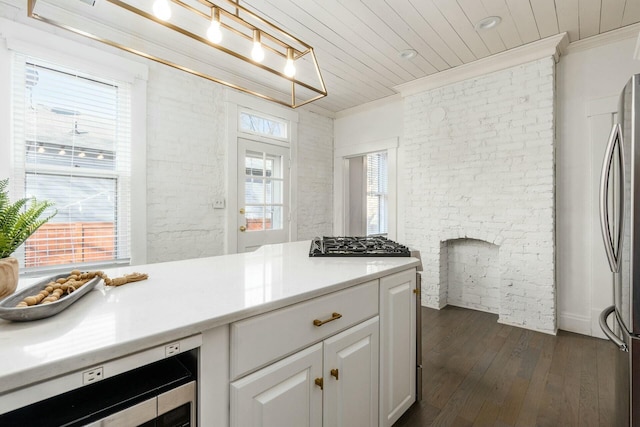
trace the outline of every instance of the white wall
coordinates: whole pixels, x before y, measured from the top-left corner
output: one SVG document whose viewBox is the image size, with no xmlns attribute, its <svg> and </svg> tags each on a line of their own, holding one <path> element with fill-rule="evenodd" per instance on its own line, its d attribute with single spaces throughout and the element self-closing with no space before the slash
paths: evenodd
<svg viewBox="0 0 640 427">
<path fill-rule="evenodd" d="M 394 96 L 347 110 L 342 111 L 336 115 L 335 124 L 335 145 L 336 151 L 347 147 L 400 137 L 402 133 L 402 97 Z"/>
<path fill-rule="evenodd" d="M 222 86 L 212 84 L 206 80 L 156 63 L 150 63 L 148 92 L 147 203 L 147 224 L 148 262 L 154 262 L 201 257 L 222 254 L 224 250 L 225 222 L 225 209 L 213 209 L 213 199 L 225 197 L 225 175 L 226 143 L 225 137 L 226 113 Z"/>
<path fill-rule="evenodd" d="M 576 44 L 570 45 L 568 53 L 562 57 L 557 68 L 558 102 L 557 131 L 557 272 L 559 328 L 596 336 L 602 336 L 597 323 L 597 317 L 601 310 L 613 302 L 611 286 L 611 280 L 598 223 L 598 203 L 597 184 L 605 147 L 609 129 L 606 123 L 597 125 L 596 116 L 605 114 L 617 108 L 617 97 L 631 75 L 640 72 L 640 61 L 632 59 L 637 37 L 633 37 L 604 45 Z"/>
<path fill-rule="evenodd" d="M 311 239 L 317 236 L 330 235 L 332 231 L 333 209 L 333 142 L 334 120 L 316 113 L 300 109 L 298 127 L 297 164 L 297 201 L 298 207 L 295 213 L 297 220 L 297 240 L 304 240 Z"/>
<path fill-rule="evenodd" d="M 402 98 L 398 96 L 392 96 L 337 113 L 334 125 L 335 148 L 334 153 L 334 201 L 333 234 L 342 235 L 346 234 L 348 218 L 352 213 L 345 210 L 345 199 L 348 195 L 347 183 L 342 180 L 346 169 L 345 162 L 346 158 L 365 154 L 376 151 L 387 151 L 389 167 L 389 199 L 388 236 L 393 239 L 398 237 L 402 224 L 398 223 L 395 212 L 398 201 L 396 197 L 397 182 L 395 175 L 398 159 L 397 154 L 398 142 L 402 134 L 403 106 Z"/>
</svg>

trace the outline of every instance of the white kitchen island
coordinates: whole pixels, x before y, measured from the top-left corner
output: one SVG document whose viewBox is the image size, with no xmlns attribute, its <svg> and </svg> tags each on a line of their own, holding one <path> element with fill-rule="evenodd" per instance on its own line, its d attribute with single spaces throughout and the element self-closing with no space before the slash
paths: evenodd
<svg viewBox="0 0 640 427">
<path fill-rule="evenodd" d="M 266 246 L 255 252 L 106 270 L 111 278 L 134 272 L 149 273 L 149 280 L 113 288 L 100 285 L 66 310 L 50 318 L 31 322 L 16 323 L 0 320 L 0 414 L 82 385 L 84 372 L 98 366 L 104 366 L 104 377 L 115 375 L 133 363 L 148 363 L 163 357 L 168 344 L 182 343 L 181 351 L 197 348 L 199 361 L 198 378 L 198 413 L 201 426 L 236 425 L 246 425 L 239 415 L 251 409 L 243 407 L 249 388 L 263 387 L 267 379 L 258 384 L 253 379 L 286 375 L 288 360 L 298 360 L 309 353 L 320 354 L 319 378 L 331 376 L 323 371 L 327 356 L 326 349 L 344 344 L 362 347 L 360 339 L 366 336 L 372 363 L 376 363 L 365 382 L 376 389 L 369 402 L 380 415 L 380 425 L 389 424 L 399 416 L 397 405 L 402 404 L 402 413 L 415 397 L 394 396 L 392 382 L 415 369 L 415 353 L 413 366 L 404 366 L 403 352 L 411 356 L 410 342 L 415 343 L 415 325 L 405 324 L 413 306 L 413 320 L 415 324 L 415 272 L 420 260 L 407 257 L 345 258 L 309 258 L 308 253 L 310 242 L 306 241 Z M 309 425 L 331 425 L 332 410 L 325 405 L 332 398 L 320 395 L 320 408 L 310 409 L 315 417 Z M 314 326 L 312 320 L 302 319 L 308 315 L 323 322 L 321 326 Z M 348 373 L 341 384 L 336 375 L 335 384 L 350 386 Z M 399 352 L 389 349 L 392 342 Z M 335 312 L 340 312 L 341 318 L 333 318 Z M 378 418 L 370 424 L 378 425 Z"/>
</svg>

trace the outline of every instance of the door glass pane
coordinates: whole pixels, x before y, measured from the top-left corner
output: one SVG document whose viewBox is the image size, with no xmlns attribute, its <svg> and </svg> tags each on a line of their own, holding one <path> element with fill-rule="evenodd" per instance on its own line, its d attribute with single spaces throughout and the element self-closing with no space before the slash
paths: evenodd
<svg viewBox="0 0 640 427">
<path fill-rule="evenodd" d="M 264 162 L 262 153 L 256 152 L 247 151 L 245 159 L 245 163 L 246 173 L 247 176 L 257 176 L 261 177 L 264 176 Z"/>
<path fill-rule="evenodd" d="M 247 206 L 245 209 L 245 217 L 247 225 L 247 231 L 255 231 L 264 230 L 264 219 L 265 215 L 263 206 Z"/>
<path fill-rule="evenodd" d="M 245 205 L 254 204 L 265 204 L 264 184 L 264 180 L 260 178 L 245 178 Z"/>
<path fill-rule="evenodd" d="M 280 156 L 268 156 L 266 160 L 266 177 L 279 178 L 283 178 L 282 159 Z"/>
<path fill-rule="evenodd" d="M 265 189 L 266 193 L 265 204 L 283 204 L 283 181 L 279 180 L 274 180 L 266 179 L 265 182 Z"/>
<path fill-rule="evenodd" d="M 268 229 L 274 230 L 283 228 L 283 206 L 268 206 L 266 210 L 265 224 L 265 228 Z"/>
</svg>

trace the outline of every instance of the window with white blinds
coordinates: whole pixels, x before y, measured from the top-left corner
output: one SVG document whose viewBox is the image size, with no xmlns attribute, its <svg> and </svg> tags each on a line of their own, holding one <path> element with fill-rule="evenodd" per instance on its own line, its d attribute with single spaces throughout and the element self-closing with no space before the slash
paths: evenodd
<svg viewBox="0 0 640 427">
<path fill-rule="evenodd" d="M 367 154 L 366 159 L 366 216 L 367 235 L 380 234 L 386 234 L 388 231 L 388 220 L 387 216 L 388 202 L 388 160 L 387 151 L 375 153 Z"/>
<path fill-rule="evenodd" d="M 130 255 L 131 131 L 131 84 L 106 79 L 16 53 L 13 69 L 13 91 L 14 161 L 13 188 L 18 195 L 54 202 L 57 215 L 30 237 L 16 255 L 22 257 L 23 265 L 26 269 L 49 269 L 55 265 L 107 264 L 128 260 Z"/>
</svg>

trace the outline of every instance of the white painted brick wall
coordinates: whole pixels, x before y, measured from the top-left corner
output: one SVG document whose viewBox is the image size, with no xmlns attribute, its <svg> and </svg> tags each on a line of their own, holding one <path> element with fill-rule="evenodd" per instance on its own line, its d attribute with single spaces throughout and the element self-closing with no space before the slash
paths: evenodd
<svg viewBox="0 0 640 427">
<path fill-rule="evenodd" d="M 225 210 L 212 208 L 213 198 L 225 198 L 226 114 L 222 87 L 206 80 L 156 63 L 150 63 L 148 86 L 147 157 L 147 239 L 148 263 L 217 255 L 224 253 L 225 225 Z"/>
<path fill-rule="evenodd" d="M 295 213 L 297 220 L 297 240 L 311 239 L 316 236 L 331 235 L 333 220 L 333 120 L 310 111 L 299 110 L 297 166 L 297 193 L 298 207 Z"/>
<path fill-rule="evenodd" d="M 148 87 L 147 202 L 148 262 L 158 262 L 223 254 L 226 235 L 225 219 L 226 209 L 212 209 L 214 198 L 228 198 L 225 187 L 227 113 L 223 87 L 197 77 L 150 62 Z M 293 213 L 297 219 L 298 240 L 309 239 L 316 235 L 329 234 L 332 229 L 333 187 L 333 119 L 299 109 L 297 167 L 298 175 L 291 178 L 297 181 L 297 207 Z"/>
<path fill-rule="evenodd" d="M 550 57 L 480 77 L 406 97 L 404 101 L 404 134 L 400 149 L 403 162 L 400 169 L 406 193 L 404 206 L 406 244 L 420 249 L 425 269 L 423 276 L 423 304 L 433 307 L 446 306 L 446 286 L 440 286 L 443 241 L 469 237 L 499 245 L 500 295 L 499 322 L 554 333 L 556 328 L 554 245 L 554 89 L 555 63 Z"/>
</svg>

